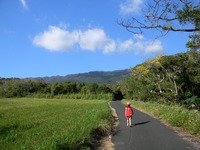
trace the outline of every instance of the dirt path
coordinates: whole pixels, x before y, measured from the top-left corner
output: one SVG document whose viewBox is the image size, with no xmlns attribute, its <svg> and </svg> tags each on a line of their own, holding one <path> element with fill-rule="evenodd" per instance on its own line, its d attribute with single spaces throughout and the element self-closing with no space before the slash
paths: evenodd
<svg viewBox="0 0 200 150">
<path fill-rule="evenodd" d="M 101 145 L 100 143 L 101 146 L 96 149 L 99 150 L 114 150 L 114 145 L 111 140 L 112 135 L 111 135 L 107 137 L 105 137 L 100 141 Z M 114 134 L 112 133 L 116 132 L 117 128 L 119 124 L 119 120 L 115 109 L 111 107 L 110 102 L 109 104 L 110 108 L 112 111 L 112 115 L 114 120 L 113 121 L 112 130 L 113 130 L 111 134 Z"/>
</svg>

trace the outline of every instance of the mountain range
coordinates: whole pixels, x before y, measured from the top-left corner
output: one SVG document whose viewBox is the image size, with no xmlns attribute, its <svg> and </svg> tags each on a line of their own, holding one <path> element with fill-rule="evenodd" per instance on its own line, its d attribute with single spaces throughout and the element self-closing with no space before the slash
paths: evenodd
<svg viewBox="0 0 200 150">
<path fill-rule="evenodd" d="M 48 83 L 63 82 L 72 81 L 76 82 L 89 83 L 115 83 L 115 82 L 120 80 L 124 77 L 130 74 L 130 69 L 124 69 L 124 70 L 106 71 L 95 71 L 84 73 L 72 74 L 64 76 L 58 76 L 44 77 L 40 77 L 36 79 L 44 80 L 43 81 Z"/>
</svg>

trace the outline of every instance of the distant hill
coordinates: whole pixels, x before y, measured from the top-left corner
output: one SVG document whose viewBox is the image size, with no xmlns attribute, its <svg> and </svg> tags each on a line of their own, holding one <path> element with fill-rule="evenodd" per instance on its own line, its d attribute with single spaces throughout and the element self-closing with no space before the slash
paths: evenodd
<svg viewBox="0 0 200 150">
<path fill-rule="evenodd" d="M 42 80 L 48 83 L 62 82 L 73 81 L 77 82 L 92 83 L 115 83 L 117 81 L 121 80 L 122 78 L 130 73 L 130 70 L 128 69 L 124 69 L 126 70 L 107 71 L 94 71 L 86 73 L 73 74 L 64 76 L 59 76 L 43 77 L 37 78 Z"/>
</svg>

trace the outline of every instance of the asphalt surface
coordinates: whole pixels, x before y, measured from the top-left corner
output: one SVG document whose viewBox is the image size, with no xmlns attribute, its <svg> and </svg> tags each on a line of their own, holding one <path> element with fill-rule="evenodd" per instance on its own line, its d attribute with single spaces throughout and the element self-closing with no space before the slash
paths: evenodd
<svg viewBox="0 0 200 150">
<path fill-rule="evenodd" d="M 163 124 L 158 120 L 149 116 L 149 115 L 143 113 L 135 109 L 134 110 L 134 114 L 132 123 L 132 127 L 127 127 L 126 123 L 126 119 L 124 115 L 125 111 L 125 105 L 120 102 L 122 101 L 113 101 L 112 100 L 111 105 L 116 111 L 119 119 L 119 125 L 117 131 L 112 135 L 112 139 L 111 139 L 115 146 L 115 150 L 194 150 L 194 147 L 177 135 L 174 130 L 171 129 Z"/>
</svg>

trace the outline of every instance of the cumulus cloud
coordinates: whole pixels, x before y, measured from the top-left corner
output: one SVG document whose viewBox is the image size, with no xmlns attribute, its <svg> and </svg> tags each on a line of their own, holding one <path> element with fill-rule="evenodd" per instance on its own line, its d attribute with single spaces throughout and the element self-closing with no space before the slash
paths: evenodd
<svg viewBox="0 0 200 150">
<path fill-rule="evenodd" d="M 19 0 L 22 5 L 24 9 L 28 9 L 28 7 L 26 1 L 27 0 Z"/>
<path fill-rule="evenodd" d="M 48 29 L 41 33 L 36 35 L 33 39 L 32 41 L 34 45 L 45 48 L 46 49 L 52 51 L 68 51 L 73 50 L 74 47 L 78 47 L 80 50 L 95 51 L 100 50 L 105 54 L 118 53 L 122 53 L 132 51 L 137 54 L 140 53 L 158 53 L 162 51 L 163 47 L 161 41 L 157 40 L 153 41 L 148 41 L 141 35 L 134 35 L 134 37 L 127 40 L 121 41 L 119 40 L 117 41 L 111 38 L 107 35 L 103 29 L 99 28 L 91 28 L 84 31 L 80 30 L 76 30 L 70 31 L 65 28 L 53 26 L 49 26 Z"/>
<path fill-rule="evenodd" d="M 145 50 L 146 53 L 157 53 L 163 50 L 163 47 L 161 41 L 157 40 L 153 41 L 147 42 Z"/>
<path fill-rule="evenodd" d="M 118 43 L 118 47 L 120 52 L 134 51 L 135 54 L 144 53 L 155 53 L 153 54 L 158 53 L 163 51 L 163 47 L 161 41 L 157 40 L 153 41 L 146 41 L 142 35 L 135 35 L 133 39 L 131 39 L 124 41 Z"/>
<path fill-rule="evenodd" d="M 133 50 L 134 48 L 135 53 L 158 53 L 163 51 L 163 46 L 161 41 L 159 40 L 147 41 L 142 35 L 138 34 L 137 34 L 133 36 L 135 37 L 134 38 L 136 41 L 132 44 Z"/>
<path fill-rule="evenodd" d="M 120 52 L 124 52 L 128 51 L 133 50 L 134 46 L 134 43 L 132 39 L 128 39 L 130 40 L 126 40 L 121 42 L 119 42 L 118 46 L 119 44 L 119 50 Z"/>
<path fill-rule="evenodd" d="M 49 26 L 47 31 L 45 31 L 42 33 L 35 36 L 33 40 L 33 43 L 37 46 L 43 47 L 49 50 L 54 51 L 59 51 L 69 49 L 69 48 L 73 47 L 73 45 L 77 43 L 79 38 L 79 34 L 78 31 L 74 31 L 70 32 L 66 30 L 62 29 L 58 27 L 53 26 Z"/>
<path fill-rule="evenodd" d="M 104 45 L 103 49 L 103 53 L 106 54 L 114 53 L 116 49 L 116 44 L 114 40 L 110 39 L 110 41 L 109 39 L 105 45 Z"/>
<path fill-rule="evenodd" d="M 80 34 L 80 38 L 79 43 L 81 48 L 84 49 L 94 51 L 97 49 L 98 49 L 102 48 L 105 43 L 107 39 L 105 32 L 101 29 L 95 28 L 94 29 L 90 29 L 84 32 L 81 32 Z"/>
<path fill-rule="evenodd" d="M 88 30 L 84 32 L 80 32 L 80 38 L 79 42 L 80 48 L 85 50 L 96 51 L 97 49 L 101 50 L 106 54 L 114 52 L 116 48 L 115 41 L 108 37 L 104 31 L 104 30 L 97 28 L 93 28 L 95 29 L 88 29 Z"/>
<path fill-rule="evenodd" d="M 57 51 L 68 50 L 72 49 L 75 45 L 77 45 L 83 50 L 94 51 L 99 50 L 103 50 L 104 53 L 109 53 L 114 51 L 115 49 L 115 44 L 114 40 L 113 40 L 107 36 L 103 29 L 97 28 L 87 29 L 89 30 L 83 31 L 79 30 L 69 31 L 65 29 L 59 27 L 53 26 L 49 26 L 47 30 L 37 35 L 33 38 L 33 44 L 40 47 L 44 47 L 46 49 L 53 51 Z"/>
<path fill-rule="evenodd" d="M 143 2 L 143 0 L 126 0 L 126 1 L 120 4 L 120 12 L 123 14 L 138 13 L 141 11 L 141 6 Z"/>
</svg>

